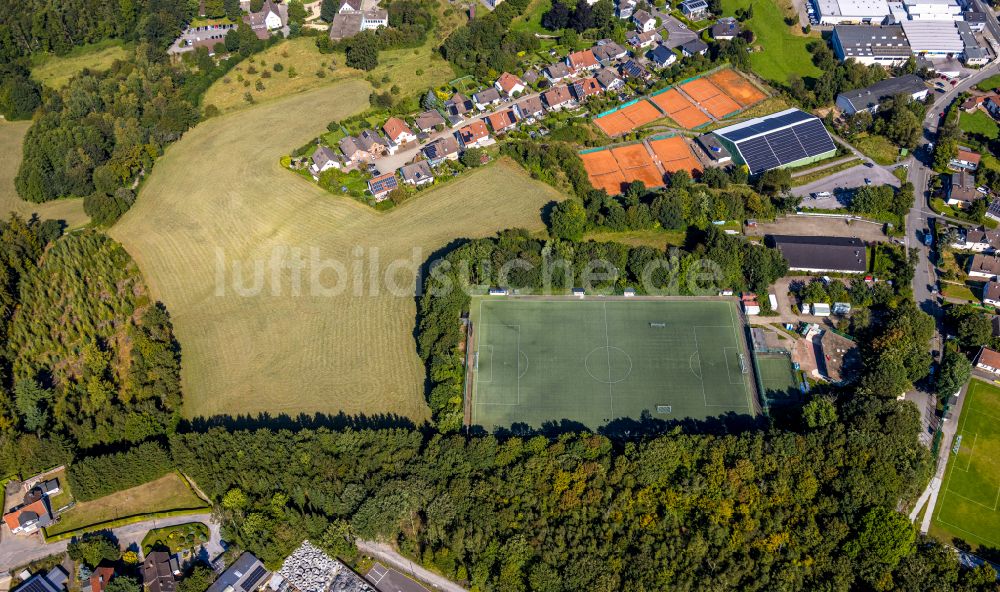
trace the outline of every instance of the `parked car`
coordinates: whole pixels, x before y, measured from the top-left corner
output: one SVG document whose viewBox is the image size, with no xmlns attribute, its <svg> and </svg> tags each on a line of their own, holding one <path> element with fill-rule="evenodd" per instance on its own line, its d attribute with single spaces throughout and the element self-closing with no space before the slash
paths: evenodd
<svg viewBox="0 0 1000 592">
<path fill-rule="evenodd" d="M 864 181 L 866 186 L 871 185 L 872 183 L 871 179 L 869 178 L 865 178 Z"/>
<path fill-rule="evenodd" d="M 874 163 L 873 163 L 869 161 L 864 163 L 864 166 L 868 168 L 874 168 Z"/>
</svg>

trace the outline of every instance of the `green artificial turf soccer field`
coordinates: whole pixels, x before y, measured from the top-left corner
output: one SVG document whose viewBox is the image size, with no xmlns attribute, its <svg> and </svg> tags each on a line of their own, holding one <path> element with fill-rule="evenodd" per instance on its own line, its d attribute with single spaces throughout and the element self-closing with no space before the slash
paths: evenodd
<svg viewBox="0 0 1000 592">
<path fill-rule="evenodd" d="M 936 525 L 949 534 L 963 539 L 970 543 L 995 548 L 1000 546 L 1000 389 L 995 385 L 974 379 L 970 383 L 963 406 L 956 438 L 962 437 L 958 452 L 950 455 L 946 476 L 936 506 Z"/>
<path fill-rule="evenodd" d="M 728 413 L 752 414 L 750 360 L 745 358 L 742 329 L 733 301 L 603 299 L 599 300 L 482 298 L 472 301 L 476 363 L 472 416 L 473 424 L 489 429 L 522 424 L 539 429 L 544 423 L 568 420 L 596 428 L 618 418 L 640 418 L 644 411 L 659 419 L 706 418 Z"/>
<path fill-rule="evenodd" d="M 770 404 L 777 404 L 786 403 L 798 400 L 801 396 L 798 381 L 789 355 L 772 353 L 764 354 L 757 353 L 757 367 L 759 371 L 763 387 L 762 398 L 768 400 Z"/>
</svg>

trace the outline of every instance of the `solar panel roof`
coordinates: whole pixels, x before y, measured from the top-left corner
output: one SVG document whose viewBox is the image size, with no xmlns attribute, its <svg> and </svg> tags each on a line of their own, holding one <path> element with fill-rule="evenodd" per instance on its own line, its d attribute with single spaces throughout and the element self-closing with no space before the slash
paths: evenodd
<svg viewBox="0 0 1000 592">
<path fill-rule="evenodd" d="M 258 583 L 268 571 L 262 566 L 258 565 L 244 581 L 241 585 L 243 590 L 250 591 L 256 589 Z"/>
<path fill-rule="evenodd" d="M 794 110 L 774 117 L 768 118 L 746 126 L 730 130 L 723 129 L 715 132 L 734 142 L 738 142 L 744 139 L 767 132 L 771 130 L 811 119 L 815 119 L 814 116 L 799 110 Z"/>
<path fill-rule="evenodd" d="M 717 134 L 734 142 L 752 174 L 775 168 L 802 159 L 818 155 L 836 149 L 832 139 L 820 120 L 804 112 L 795 110 L 733 130 L 718 130 Z"/>
</svg>

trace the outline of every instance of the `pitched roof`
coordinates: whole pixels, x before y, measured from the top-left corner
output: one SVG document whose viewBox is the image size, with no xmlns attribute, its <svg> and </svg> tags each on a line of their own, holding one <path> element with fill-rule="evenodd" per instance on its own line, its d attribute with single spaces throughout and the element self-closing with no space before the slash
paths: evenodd
<svg viewBox="0 0 1000 592">
<path fill-rule="evenodd" d="M 978 165 L 981 159 L 981 155 L 978 153 L 963 147 L 959 147 L 957 152 L 956 159 L 959 160 L 969 162 Z"/>
<path fill-rule="evenodd" d="M 1000 229 L 991 229 L 989 230 L 981 228 L 977 229 L 971 229 L 966 232 L 966 241 L 973 243 L 981 243 L 988 244 L 996 248 L 1000 248 Z"/>
<path fill-rule="evenodd" d="M 570 75 L 570 72 L 567 66 L 561 62 L 557 62 L 546 67 L 545 70 L 547 77 L 554 79 L 560 79 Z"/>
<path fill-rule="evenodd" d="M 146 556 L 142 568 L 143 582 L 149 592 L 174 592 L 176 589 L 176 581 L 171 564 L 171 558 L 169 554 L 163 551 L 153 551 Z"/>
<path fill-rule="evenodd" d="M 339 40 L 351 37 L 360 32 L 363 16 L 360 12 L 349 12 L 347 13 L 339 13 L 335 15 L 330 28 L 329 35 L 332 40 Z"/>
<path fill-rule="evenodd" d="M 567 57 L 568 65 L 574 70 L 578 70 L 584 68 L 590 68 L 598 66 L 598 62 L 594 52 L 590 49 L 570 53 Z"/>
<path fill-rule="evenodd" d="M 740 26 L 738 20 L 731 18 L 726 19 L 721 19 L 711 27 L 710 31 L 713 38 L 726 37 L 734 37 L 740 33 Z"/>
<path fill-rule="evenodd" d="M 621 79 L 615 71 L 611 68 L 604 68 L 597 72 L 596 77 L 597 81 L 605 88 L 607 88 Z"/>
<path fill-rule="evenodd" d="M 368 187 L 372 194 L 376 195 L 388 192 L 398 188 L 398 182 L 394 171 L 371 178 L 368 182 Z"/>
<path fill-rule="evenodd" d="M 1000 353 L 987 347 L 983 347 L 977 356 L 976 361 L 977 364 L 981 363 L 994 368 L 1000 368 Z"/>
<path fill-rule="evenodd" d="M 857 111 L 869 109 L 898 94 L 912 95 L 922 91 L 926 91 L 928 87 L 920 77 L 911 74 L 880 81 L 867 87 L 843 92 L 837 96 L 838 101 L 845 100 Z"/>
<path fill-rule="evenodd" d="M 26 503 L 3 516 L 3 520 L 11 530 L 13 530 L 33 521 L 38 521 L 41 526 L 48 524 L 48 519 L 50 515 L 45 499 L 40 496 L 33 499 L 25 499 Z"/>
<path fill-rule="evenodd" d="M 490 126 L 496 133 L 516 125 L 517 121 L 517 117 L 512 109 L 505 109 L 505 110 L 494 113 L 487 117 Z"/>
<path fill-rule="evenodd" d="M 391 141 L 396 142 L 401 135 L 406 134 L 414 135 L 412 131 L 406 123 L 402 119 L 395 117 L 390 117 L 383 126 L 383 130 Z"/>
<path fill-rule="evenodd" d="M 585 98 L 602 92 L 602 88 L 598 83 L 597 79 L 593 77 L 589 77 L 573 83 L 571 88 L 574 95 L 579 100 L 584 100 Z"/>
<path fill-rule="evenodd" d="M 445 125 L 445 120 L 437 110 L 429 110 L 416 116 L 414 122 L 417 127 L 422 130 L 428 130 L 439 125 Z"/>
<path fill-rule="evenodd" d="M 235 562 L 226 569 L 205 592 L 250 592 L 258 589 L 269 580 L 270 574 L 257 557 L 248 552 L 244 552 Z"/>
<path fill-rule="evenodd" d="M 473 100 L 478 104 L 487 104 L 497 102 L 501 99 L 499 92 L 495 87 L 490 87 L 473 95 Z"/>
<path fill-rule="evenodd" d="M 428 144 L 423 149 L 423 153 L 428 159 L 435 160 L 457 153 L 459 149 L 458 139 L 453 135 L 447 135 Z"/>
<path fill-rule="evenodd" d="M 508 95 L 512 93 L 515 86 L 519 85 L 523 87 L 526 84 L 520 78 L 507 72 L 501 74 L 496 83 L 500 86 L 504 93 Z"/>
<path fill-rule="evenodd" d="M 803 236 L 773 235 L 771 240 L 788 262 L 791 269 L 825 270 L 829 271 L 860 272 L 867 271 L 867 255 L 864 243 L 859 238 L 839 237 Z"/>
<path fill-rule="evenodd" d="M 592 48 L 592 51 L 596 59 L 601 62 L 605 62 L 627 54 L 627 50 L 616 42 L 611 41 L 607 41 Z"/>
<path fill-rule="evenodd" d="M 644 10 L 637 10 L 633 15 L 633 20 L 638 23 L 644 23 L 650 20 L 654 20 L 654 17 L 648 12 Z"/>
<path fill-rule="evenodd" d="M 468 144 L 475 142 L 483 138 L 488 137 L 489 133 L 485 123 L 481 120 L 475 120 L 460 129 L 459 134 L 463 143 Z"/>
<path fill-rule="evenodd" d="M 988 281 L 983 289 L 983 299 L 985 300 L 1000 301 L 1000 282 L 992 281 Z"/>
<path fill-rule="evenodd" d="M 544 113 L 544 107 L 539 96 L 535 95 L 526 98 L 516 103 L 516 106 L 521 113 L 531 116 L 539 115 Z"/>
<path fill-rule="evenodd" d="M 311 158 L 312 162 L 318 166 L 322 167 L 324 165 L 329 162 L 337 160 L 336 154 L 329 148 L 325 146 L 318 146 Z"/>
<path fill-rule="evenodd" d="M 563 85 L 551 88 L 542 95 L 546 104 L 552 107 L 564 104 L 572 100 L 572 96 L 571 96 L 567 86 Z"/>
<path fill-rule="evenodd" d="M 676 54 L 670 49 L 663 45 L 658 45 L 652 52 L 652 59 L 660 65 L 670 63 L 676 59 Z"/>
<path fill-rule="evenodd" d="M 969 271 L 989 275 L 1000 275 L 1000 256 L 994 255 L 975 254 L 971 259 Z"/>
<path fill-rule="evenodd" d="M 399 170 L 400 175 L 404 181 L 412 181 L 416 183 L 428 179 L 433 179 L 434 176 L 427 161 L 419 161 L 402 167 Z"/>
<path fill-rule="evenodd" d="M 98 566 L 92 573 L 90 580 L 91 588 L 91 592 L 103 592 L 104 588 L 115 574 L 114 568 L 109 566 Z"/>
<path fill-rule="evenodd" d="M 964 169 L 951 174 L 951 185 L 948 194 L 948 198 L 966 202 L 972 202 L 980 198 L 981 194 L 977 191 L 974 176 Z"/>
<path fill-rule="evenodd" d="M 445 103 L 450 113 L 460 115 L 466 113 L 474 107 L 470 100 L 459 93 L 456 93 Z"/>
<path fill-rule="evenodd" d="M 684 51 L 688 53 L 693 54 L 700 53 L 708 49 L 708 45 L 701 40 L 696 38 L 681 45 L 680 48 Z"/>
</svg>

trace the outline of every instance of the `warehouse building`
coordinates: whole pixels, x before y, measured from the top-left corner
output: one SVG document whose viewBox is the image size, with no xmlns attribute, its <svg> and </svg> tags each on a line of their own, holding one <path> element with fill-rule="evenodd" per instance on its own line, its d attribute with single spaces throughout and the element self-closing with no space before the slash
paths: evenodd
<svg viewBox="0 0 1000 592">
<path fill-rule="evenodd" d="M 773 235 L 766 238 L 769 245 L 779 250 L 788 262 L 790 270 L 817 273 L 833 272 L 842 273 L 863 273 L 867 271 L 867 254 L 865 245 L 860 239 L 852 237 L 834 237 Z"/>
<path fill-rule="evenodd" d="M 910 74 L 894 78 L 890 78 L 876 83 L 868 87 L 849 91 L 839 94 L 836 98 L 836 106 L 846 114 L 851 115 L 861 111 L 867 111 L 873 114 L 877 112 L 880 103 L 886 100 L 901 94 L 909 95 L 914 101 L 924 101 L 930 89 L 925 82 L 918 76 Z"/>
<path fill-rule="evenodd" d="M 962 11 L 956 0 L 904 0 L 904 5 L 907 13 L 910 20 L 917 21 L 957 21 L 962 20 Z"/>
<path fill-rule="evenodd" d="M 793 108 L 760 118 L 756 118 L 714 131 L 714 134 L 731 155 L 735 164 L 745 164 L 752 175 L 773 169 L 800 166 L 836 155 L 836 147 L 829 133 L 818 118 L 798 109 Z"/>
<path fill-rule="evenodd" d="M 913 54 L 929 57 L 940 57 L 961 56 L 965 48 L 956 23 L 926 20 L 911 20 L 900 23 Z"/>
<path fill-rule="evenodd" d="M 866 65 L 876 64 L 885 67 L 899 66 L 905 63 L 912 54 L 911 47 L 900 25 L 869 26 L 859 25 L 839 25 L 834 27 L 832 42 L 834 52 L 840 60 L 853 59 L 859 63 Z"/>
<path fill-rule="evenodd" d="M 880 24 L 890 13 L 888 2 L 884 0 L 814 0 L 817 11 L 817 18 L 820 24 L 827 25 L 852 24 Z"/>
</svg>

